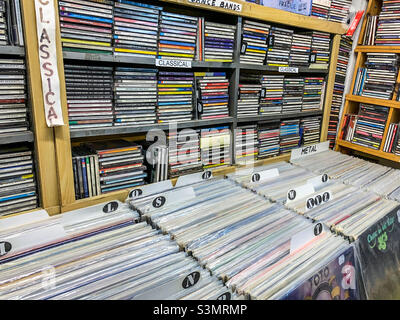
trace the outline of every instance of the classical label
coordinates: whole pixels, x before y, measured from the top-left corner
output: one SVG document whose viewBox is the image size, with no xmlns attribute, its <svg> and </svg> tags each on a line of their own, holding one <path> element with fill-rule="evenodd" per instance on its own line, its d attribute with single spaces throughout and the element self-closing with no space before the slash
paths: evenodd
<svg viewBox="0 0 400 320">
<path fill-rule="evenodd" d="M 175 60 L 169 59 L 156 59 L 156 66 L 161 67 L 180 68 L 192 68 L 192 61 Z"/>
</svg>

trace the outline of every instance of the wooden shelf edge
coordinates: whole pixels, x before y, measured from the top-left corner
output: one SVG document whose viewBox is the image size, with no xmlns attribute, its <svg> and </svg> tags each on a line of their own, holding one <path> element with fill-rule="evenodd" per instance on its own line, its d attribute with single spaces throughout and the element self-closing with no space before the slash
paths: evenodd
<svg viewBox="0 0 400 320">
<path fill-rule="evenodd" d="M 391 153 L 387 153 L 382 151 L 376 150 L 356 144 L 352 143 L 348 141 L 340 140 L 338 139 L 336 144 L 341 147 L 351 149 L 365 153 L 370 155 L 388 160 L 395 162 L 400 162 L 400 156 L 395 155 Z"/>
<path fill-rule="evenodd" d="M 262 5 L 254 4 L 255 3 L 232 1 L 242 5 L 242 11 L 240 12 L 225 9 L 201 4 L 191 3 L 186 0 L 162 0 L 159 2 L 173 3 L 171 4 L 182 5 L 233 15 L 236 15 L 260 20 L 268 22 L 297 27 L 301 26 L 301 28 L 319 31 L 336 34 L 343 34 L 347 32 L 347 27 L 339 23 L 321 19 L 315 17 L 302 15 L 278 9 L 267 7 Z"/>
<path fill-rule="evenodd" d="M 355 52 L 372 53 L 400 53 L 400 46 L 380 46 L 376 45 L 372 46 L 362 45 L 360 45 L 355 48 Z"/>
<path fill-rule="evenodd" d="M 347 94 L 346 99 L 353 102 L 357 102 L 371 104 L 382 106 L 384 106 L 394 108 L 400 108 L 400 101 L 391 100 L 387 100 L 375 98 L 366 97 Z"/>
</svg>

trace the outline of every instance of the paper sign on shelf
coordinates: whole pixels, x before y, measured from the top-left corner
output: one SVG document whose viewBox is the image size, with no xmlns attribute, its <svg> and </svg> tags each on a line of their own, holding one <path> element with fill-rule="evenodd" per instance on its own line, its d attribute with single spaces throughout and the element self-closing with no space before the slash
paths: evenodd
<svg viewBox="0 0 400 320">
<path fill-rule="evenodd" d="M 182 187 L 191 184 L 197 183 L 199 182 L 208 180 L 213 178 L 213 176 L 212 171 L 208 170 L 207 171 L 199 172 L 191 174 L 180 176 L 178 178 L 175 187 Z"/>
<path fill-rule="evenodd" d="M 0 232 L 5 230 L 19 227 L 25 225 L 48 219 L 50 218 L 46 210 L 37 210 L 31 212 L 1 219 L 0 220 Z"/>
<path fill-rule="evenodd" d="M 204 5 L 221 8 L 238 12 L 242 12 L 242 5 L 232 1 L 224 0 L 187 0 L 188 3 L 202 4 Z"/>
<path fill-rule="evenodd" d="M 294 235 L 291 239 L 290 250 L 290 254 L 294 253 L 297 250 L 305 245 L 316 237 L 320 236 L 322 233 L 326 232 L 326 228 L 325 227 L 322 223 L 318 222 L 313 224 L 301 231 Z"/>
<path fill-rule="evenodd" d="M 330 144 L 329 140 L 324 142 L 320 143 L 295 149 L 292 150 L 291 155 L 291 161 L 296 159 L 314 154 L 326 151 L 329 149 L 329 144 Z"/>
<path fill-rule="evenodd" d="M 286 203 L 290 203 L 296 201 L 300 199 L 302 199 L 315 192 L 314 188 L 312 184 L 304 184 L 304 185 L 294 188 L 290 189 L 287 194 L 287 198 Z"/>
<path fill-rule="evenodd" d="M 150 195 L 159 193 L 164 192 L 173 188 L 173 186 L 171 180 L 166 180 L 159 182 L 141 186 L 131 190 L 127 196 L 131 199 L 135 199 L 148 196 Z"/>
<path fill-rule="evenodd" d="M 333 199 L 333 195 L 331 191 L 326 191 L 321 193 L 320 193 L 312 197 L 307 198 L 305 202 L 305 211 L 307 211 L 312 210 L 312 209 L 330 201 Z"/>
<path fill-rule="evenodd" d="M 60 84 L 57 61 L 56 32 L 56 19 L 59 19 L 55 15 L 54 0 L 35 0 L 35 4 L 37 31 L 41 77 L 46 121 L 48 127 L 60 126 L 64 125 L 61 102 L 60 91 Z"/>
<path fill-rule="evenodd" d="M 270 179 L 275 178 L 279 176 L 279 170 L 276 168 L 273 169 L 255 172 L 250 176 L 249 183 L 257 183 Z"/>
<path fill-rule="evenodd" d="M 192 68 L 192 61 L 181 60 L 167 59 L 156 59 L 156 66 L 159 67 L 181 68 Z"/>
</svg>

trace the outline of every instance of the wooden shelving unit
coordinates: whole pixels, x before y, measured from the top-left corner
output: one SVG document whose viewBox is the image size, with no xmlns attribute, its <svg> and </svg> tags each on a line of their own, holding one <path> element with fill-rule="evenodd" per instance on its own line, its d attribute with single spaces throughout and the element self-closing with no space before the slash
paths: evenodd
<svg viewBox="0 0 400 320">
<path fill-rule="evenodd" d="M 339 132 L 336 145 L 335 150 L 347 152 L 352 151 L 362 152 L 367 157 L 386 159 L 395 162 L 400 162 L 400 156 L 391 153 L 383 152 L 383 148 L 386 140 L 390 123 L 398 122 L 400 119 L 400 101 L 397 101 L 398 94 L 394 93 L 392 100 L 387 100 L 361 96 L 350 94 L 346 95 L 346 100 L 339 127 Z M 377 150 L 339 139 L 340 133 L 342 129 L 345 114 L 356 114 L 360 103 L 371 104 L 390 108 L 382 142 L 379 150 Z M 367 18 L 365 18 L 362 25 L 358 44 L 355 50 L 357 54 L 357 58 L 350 90 L 351 94 L 353 92 L 358 69 L 363 66 L 366 59 L 366 53 L 396 53 L 400 54 L 400 46 L 385 46 L 375 45 L 371 46 L 363 45 L 362 40 L 366 31 L 366 26 Z M 370 0 L 367 7 L 366 13 L 366 17 L 369 16 L 379 15 L 381 10 L 382 2 L 381 0 Z M 397 78 L 396 85 L 398 88 L 400 81 L 400 72 Z"/>
<path fill-rule="evenodd" d="M 314 17 L 304 16 L 246 2 L 240 2 L 244 8 L 241 13 L 204 5 L 194 4 L 184 0 L 160 0 L 160 5 L 180 7 L 191 10 L 195 16 L 197 9 L 217 13 L 219 18 L 227 17 L 236 21 L 238 27 L 234 59 L 234 63 L 203 62 L 193 61 L 192 68 L 196 70 L 225 70 L 230 76 L 230 118 L 211 120 L 195 120 L 177 123 L 177 129 L 209 127 L 216 125 L 227 125 L 233 131 L 239 124 L 275 121 L 312 116 L 322 116 L 321 135 L 321 141 L 326 141 L 328 124 L 340 39 L 340 35 L 346 32 L 341 24 L 318 19 Z M 313 30 L 331 33 L 331 60 L 328 69 L 298 67 L 299 74 L 322 75 L 326 80 L 326 87 L 323 110 L 292 114 L 283 114 L 237 118 L 237 96 L 240 71 L 245 70 L 278 74 L 280 68 L 268 66 L 258 66 L 239 63 L 240 52 L 242 17 L 304 30 Z M 45 123 L 39 63 L 34 0 L 23 0 L 23 9 L 27 43 L 26 48 L 27 61 L 31 78 L 31 94 L 34 112 L 35 129 L 33 133 L 35 139 L 42 142 L 37 148 L 39 170 L 41 177 L 43 208 L 48 209 L 50 213 L 58 213 L 89 206 L 110 200 L 125 200 L 130 190 L 123 190 L 81 200 L 75 200 L 74 184 L 71 147 L 73 143 L 93 140 L 114 139 L 120 137 L 135 138 L 154 128 L 168 130 L 169 124 L 157 124 L 149 126 L 119 126 L 77 130 L 70 130 L 68 123 L 68 114 L 65 84 L 64 62 L 73 63 L 93 63 L 151 67 L 155 67 L 155 59 L 147 58 L 118 57 L 111 55 L 90 54 L 74 52 L 63 52 L 61 42 L 59 22 L 57 18 L 57 52 L 61 91 L 61 101 L 65 125 L 61 127 L 48 128 Z M 274 157 L 256 161 L 255 166 L 278 161 L 284 161 L 290 158 L 290 154 L 284 154 Z M 232 166 L 213 169 L 214 175 L 223 174 L 234 170 L 238 166 L 234 162 Z M 56 16 L 58 16 L 58 1 L 55 1 Z M 234 147 L 230 157 L 234 160 Z M 16 51 L 15 54 L 24 54 Z"/>
</svg>

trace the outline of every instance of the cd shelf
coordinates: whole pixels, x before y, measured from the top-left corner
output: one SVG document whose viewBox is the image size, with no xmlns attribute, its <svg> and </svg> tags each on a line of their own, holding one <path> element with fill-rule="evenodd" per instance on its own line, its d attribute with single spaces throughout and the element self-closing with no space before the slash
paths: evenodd
<svg viewBox="0 0 400 320">
<path fill-rule="evenodd" d="M 278 120 L 322 116 L 320 141 L 326 141 L 330 110 L 340 39 L 340 35 L 347 31 L 341 24 L 317 19 L 241 1 L 243 9 L 240 13 L 210 6 L 193 4 L 186 1 L 159 1 L 166 6 L 171 5 L 178 9 L 184 5 L 186 10 L 194 11 L 198 8 L 210 15 L 216 15 L 214 20 L 220 21 L 223 13 L 233 24 L 237 24 L 237 32 L 232 63 L 216 62 L 192 61 L 192 70 L 226 71 L 230 82 L 229 101 L 230 117 L 210 120 L 194 120 L 177 123 L 177 129 L 217 126 L 228 126 L 232 132 L 241 124 L 247 122 L 254 123 Z M 69 128 L 67 101 L 66 95 L 64 63 L 74 62 L 78 64 L 109 65 L 125 67 L 138 66 L 144 68 L 154 68 L 156 64 L 155 58 L 137 58 L 104 54 L 63 51 L 61 42 L 60 23 L 57 18 L 57 59 L 61 88 L 61 101 L 65 125 L 61 127 L 47 128 L 45 121 L 39 63 L 36 27 L 36 19 L 31 13 L 35 11 L 34 0 L 23 0 L 23 8 L 26 38 L 26 53 L 31 83 L 30 89 L 33 103 L 34 134 L 36 139 L 45 142 L 37 147 L 38 167 L 41 174 L 41 197 L 45 204 L 43 208 L 53 214 L 85 207 L 113 199 L 125 200 L 129 190 L 126 189 L 79 200 L 75 199 L 72 159 L 72 145 L 81 142 L 123 138 L 134 139 L 151 129 L 168 130 L 169 123 L 138 126 L 118 126 L 73 130 Z M 240 63 L 241 22 L 243 16 L 255 20 L 306 30 L 326 32 L 331 33 L 330 62 L 327 69 L 299 66 L 296 74 L 292 69 L 281 70 L 277 67 L 263 65 L 263 66 Z M 325 78 L 326 84 L 325 95 L 323 99 L 323 110 L 266 116 L 264 115 L 242 118 L 237 117 L 239 82 L 241 70 L 287 75 L 308 74 Z M 289 159 L 289 153 L 255 161 L 254 166 Z M 242 165 L 233 162 L 230 166 L 212 169 L 215 175 L 227 173 Z M 20 48 L 11 48 L 7 52 L 19 53 Z M 55 1 L 55 12 L 58 17 L 58 1 Z M 231 160 L 235 159 L 234 148 L 231 149 Z M 178 71 L 193 71 L 189 69 L 174 69 Z M 232 134 L 231 142 L 235 139 Z"/>
<path fill-rule="evenodd" d="M 337 145 L 335 150 L 339 151 L 343 150 L 347 152 L 352 150 L 364 153 L 367 157 L 371 157 L 377 159 L 383 159 L 395 162 L 400 162 L 400 157 L 393 153 L 383 151 L 386 141 L 389 135 L 389 128 L 391 123 L 398 123 L 400 104 L 398 100 L 398 92 L 400 81 L 400 75 L 398 67 L 397 74 L 391 99 L 386 100 L 378 98 L 368 97 L 351 94 L 347 94 L 343 112 L 339 127 L 341 133 L 345 126 L 344 134 L 347 132 L 347 128 L 351 128 L 351 133 L 347 140 L 341 140 L 338 133 Z M 384 127 L 382 122 L 379 127 L 382 133 L 379 149 L 369 148 L 367 144 L 376 143 L 375 136 L 364 136 L 362 140 L 365 146 L 353 143 L 348 140 L 353 139 L 354 130 L 351 126 L 352 121 L 345 115 L 357 115 L 360 105 L 379 106 L 374 108 L 387 107 L 387 116 Z M 388 54 L 388 64 L 390 61 L 390 54 L 400 54 L 400 46 L 394 45 L 369 45 L 363 45 L 364 35 L 372 30 L 367 30 L 367 18 L 365 18 L 362 25 L 358 44 L 355 50 L 357 57 L 350 90 L 353 94 L 355 86 L 359 90 L 356 82 L 359 68 L 363 68 L 367 60 L 367 55 L 372 53 L 383 54 Z M 378 0 L 371 0 L 368 4 L 366 12 L 366 17 L 373 16 L 379 16 L 383 2 Z M 360 140 L 359 134 L 354 139 Z M 371 88 L 373 94 L 378 95 Z M 377 129 L 373 129 L 375 135 Z M 375 76 L 378 80 L 380 76 Z M 380 121 L 376 119 L 372 121 Z"/>
</svg>

